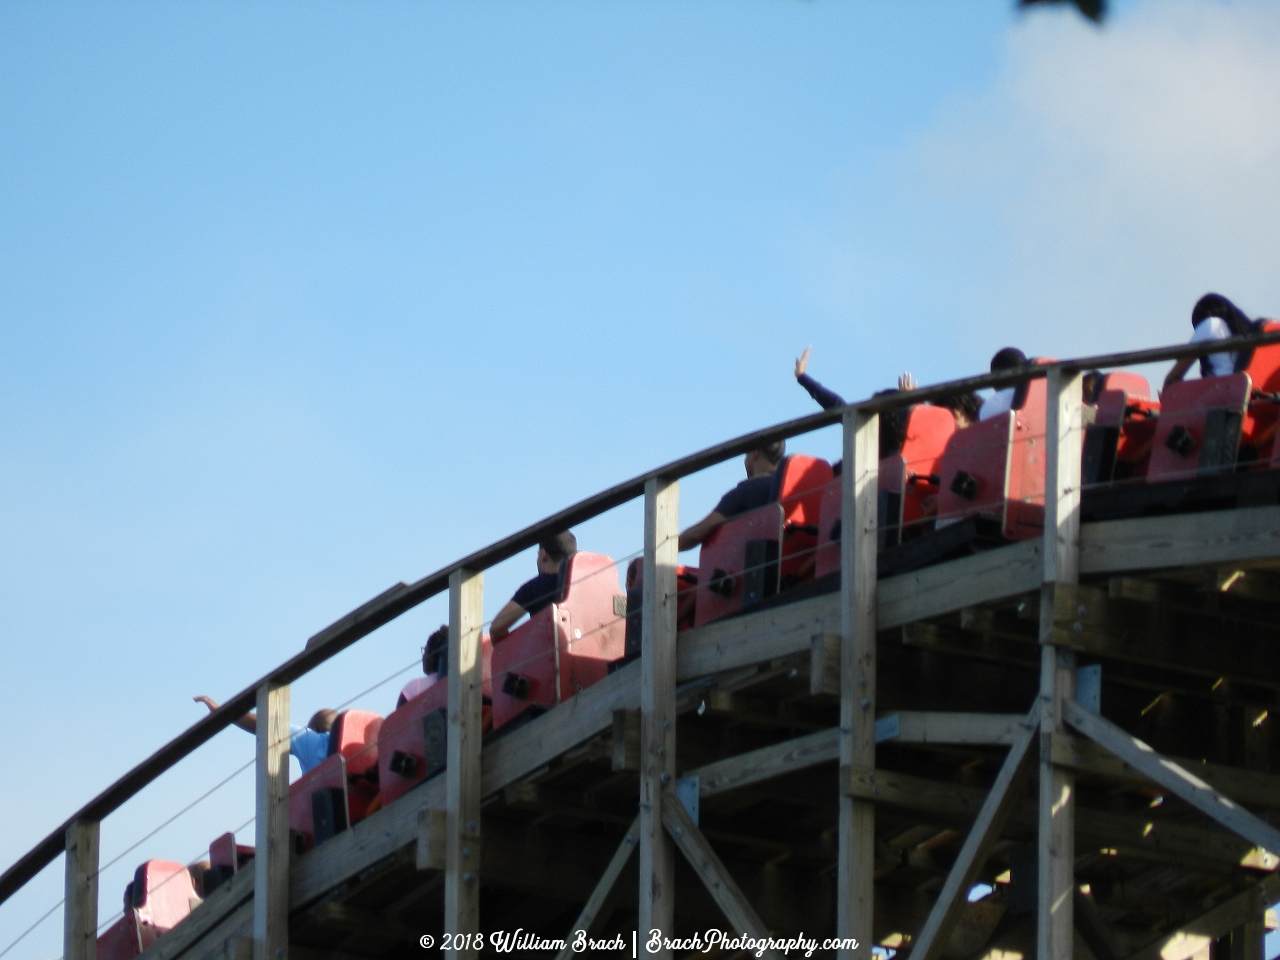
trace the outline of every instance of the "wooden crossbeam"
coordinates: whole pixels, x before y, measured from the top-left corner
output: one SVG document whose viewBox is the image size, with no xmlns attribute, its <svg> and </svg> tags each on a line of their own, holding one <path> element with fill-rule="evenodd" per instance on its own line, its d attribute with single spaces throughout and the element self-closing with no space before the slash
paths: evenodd
<svg viewBox="0 0 1280 960">
<path fill-rule="evenodd" d="M 1273 874 L 1213 907 L 1191 920 L 1180 924 L 1176 930 L 1163 933 L 1156 939 L 1128 955 L 1124 960 L 1170 960 L 1174 957 L 1190 957 L 1204 947 L 1255 917 L 1262 917 L 1268 906 L 1280 898 L 1280 875 Z"/>
<path fill-rule="evenodd" d="M 557 955 L 557 960 L 571 960 L 575 955 L 574 942 L 580 931 L 588 938 L 594 933 L 598 924 L 604 920 L 603 912 L 613 893 L 614 888 L 636 849 L 639 826 L 638 814 L 621 842 L 566 938 L 566 947 Z"/>
<path fill-rule="evenodd" d="M 1240 806 L 1234 801 L 1176 763 L 1156 752 L 1147 744 L 1074 701 L 1070 701 L 1063 707 L 1066 722 L 1183 801 L 1196 808 L 1227 829 L 1273 854 L 1280 854 L 1280 831 Z"/>
<path fill-rule="evenodd" d="M 838 731 L 833 728 L 804 736 L 711 763 L 690 771 L 685 775 L 699 777 L 699 792 L 701 796 L 709 796 L 794 772 L 818 764 L 839 759 Z"/>
<path fill-rule="evenodd" d="M 902 711 L 880 717 L 876 722 L 876 742 L 892 741 L 901 743 L 971 745 L 1011 745 L 1020 739 L 1025 723 L 1025 716 L 1018 714 L 999 714 L 948 712 Z"/>
<path fill-rule="evenodd" d="M 663 805 L 663 822 L 666 828 L 723 913 L 734 932 L 757 938 L 768 937 L 769 931 L 709 843 L 681 805 L 672 798 L 672 802 Z M 780 960 L 774 951 L 765 951 L 764 956 Z"/>
<path fill-rule="evenodd" d="M 952 928 L 958 919 L 965 895 L 972 886 L 992 847 L 999 838 L 1005 821 L 1018 799 L 1019 789 L 1030 770 L 1031 745 L 1035 743 L 1039 728 L 1039 710 L 1034 710 L 1022 722 L 1020 730 L 990 791 L 987 796 L 934 905 L 910 952 L 911 960 L 935 960 L 943 954 Z"/>
<path fill-rule="evenodd" d="M 1252 850 L 1250 844 L 1217 830 L 1082 807 L 1077 810 L 1077 851 L 1087 847 L 1115 849 L 1119 854 L 1162 862 L 1197 864 L 1216 871 L 1239 867 Z M 919 814 L 938 826 L 968 827 L 979 813 L 989 791 L 881 769 L 845 768 L 840 775 L 843 789 L 863 799 Z M 1007 822 L 1009 831 L 1024 836 L 1035 832 L 1037 813 L 1034 801 L 1020 801 L 1010 813 Z M 1250 863 L 1257 868 L 1274 870 L 1274 859 L 1267 863 Z"/>
<path fill-rule="evenodd" d="M 1221 792 L 1243 804 L 1280 810 L 1280 775 L 1170 755 L 1170 760 Z M 1050 748 L 1054 763 L 1072 768 L 1082 773 L 1109 777 L 1130 782 L 1146 782 L 1147 778 L 1122 760 L 1085 737 L 1069 733 L 1053 735 Z"/>
</svg>

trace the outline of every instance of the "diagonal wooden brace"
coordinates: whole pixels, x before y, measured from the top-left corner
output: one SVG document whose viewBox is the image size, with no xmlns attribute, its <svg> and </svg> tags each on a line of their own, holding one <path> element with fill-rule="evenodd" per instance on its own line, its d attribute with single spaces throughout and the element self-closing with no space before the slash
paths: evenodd
<svg viewBox="0 0 1280 960">
<path fill-rule="evenodd" d="M 1030 748 L 1038 735 L 1040 710 L 1038 706 L 1021 721 L 1019 731 L 989 792 L 916 942 L 911 949 L 910 960 L 935 960 L 942 955 L 952 928 L 957 919 L 966 894 L 983 865 L 992 846 L 999 838 L 1003 826 L 1032 767 L 1027 761 L 1033 754 Z"/>
<path fill-rule="evenodd" d="M 576 955 L 573 945 L 579 931 L 590 937 L 595 930 L 597 922 L 603 919 L 602 912 L 617 882 L 630 860 L 632 853 L 636 850 L 639 833 L 639 815 L 628 829 L 611 860 L 591 894 L 565 940 L 566 946 L 558 953 L 557 960 L 569 960 Z"/>
<path fill-rule="evenodd" d="M 1201 811 L 1225 828 L 1273 854 L 1280 854 L 1280 831 L 1265 822 L 1173 761 L 1156 752 L 1149 745 L 1071 699 L 1064 704 L 1064 721 L 1132 767 L 1173 794 Z"/>
<path fill-rule="evenodd" d="M 760 938 L 769 937 L 768 930 L 705 837 L 686 812 L 681 804 L 673 800 L 662 805 L 663 824 L 702 881 L 725 916 L 734 932 Z M 772 951 L 765 951 L 763 956 L 779 960 L 778 955 Z"/>
</svg>

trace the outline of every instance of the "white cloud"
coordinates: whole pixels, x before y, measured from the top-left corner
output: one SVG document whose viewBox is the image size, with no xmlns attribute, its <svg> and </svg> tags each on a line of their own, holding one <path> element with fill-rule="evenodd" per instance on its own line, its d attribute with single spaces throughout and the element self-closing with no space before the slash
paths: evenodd
<svg viewBox="0 0 1280 960">
<path fill-rule="evenodd" d="M 1011 33 L 1002 74 L 985 93 L 947 106 L 937 124 L 911 144 L 902 160 L 897 186 L 934 215 L 935 237 L 927 242 L 929 256 L 954 260 L 952 300 L 966 326 L 985 341 L 1018 342 L 1032 352 L 1064 356 L 1180 341 L 1190 334 L 1190 307 L 1205 290 L 1222 291 L 1254 315 L 1280 316 L 1280 6 L 1258 3 L 1221 4 L 1153 0 L 1096 30 L 1074 17 L 1028 15 Z"/>
</svg>

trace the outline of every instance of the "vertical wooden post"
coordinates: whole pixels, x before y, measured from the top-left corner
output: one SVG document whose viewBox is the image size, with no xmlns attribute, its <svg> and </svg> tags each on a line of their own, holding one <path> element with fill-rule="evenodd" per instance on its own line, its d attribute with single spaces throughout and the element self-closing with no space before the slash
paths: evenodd
<svg viewBox="0 0 1280 960">
<path fill-rule="evenodd" d="M 447 934 L 479 935 L 481 754 L 482 679 L 481 628 L 483 621 L 483 571 L 457 570 L 450 575 L 450 610 L 448 664 L 448 709 L 446 791 L 445 901 L 444 930 Z M 478 956 L 478 947 L 470 945 L 463 949 L 447 951 L 446 957 L 469 960 Z"/>
<path fill-rule="evenodd" d="M 1264 917 L 1260 915 L 1251 919 L 1230 933 L 1229 950 L 1230 960 L 1265 960 L 1265 939 L 1266 931 Z"/>
<path fill-rule="evenodd" d="M 1037 957 L 1041 960 L 1070 960 L 1073 954 L 1074 832 L 1074 775 L 1068 770 L 1051 763 L 1050 738 L 1063 730 L 1062 703 L 1074 696 L 1076 660 L 1073 650 L 1052 646 L 1056 608 L 1071 600 L 1070 587 L 1078 582 L 1082 439 L 1082 375 L 1055 367 L 1048 371 L 1047 384 L 1045 515 L 1043 556 L 1044 568 L 1040 618 L 1041 662 L 1041 737 L 1038 833 Z"/>
<path fill-rule="evenodd" d="M 98 821 L 75 820 L 67 829 L 65 853 L 64 954 L 64 960 L 95 960 L 98 898 L 99 839 L 100 831 Z"/>
<path fill-rule="evenodd" d="M 877 515 L 879 444 L 879 416 L 851 409 L 843 416 L 843 440 L 841 568 L 842 618 L 841 669 L 840 757 L 842 767 L 875 768 Z M 871 802 L 841 794 L 839 801 L 837 937 L 858 939 L 858 950 L 841 950 L 840 958 L 869 957 L 872 933 L 875 811 Z"/>
<path fill-rule="evenodd" d="M 289 810 L 290 687 L 264 682 L 257 693 L 256 810 L 256 851 L 254 859 L 254 911 L 253 926 L 254 960 L 287 960 L 288 946 L 289 880 L 290 853 Z"/>
<path fill-rule="evenodd" d="M 664 830 L 662 803 L 674 802 L 675 746 L 676 629 L 678 533 L 678 481 L 655 478 L 646 482 L 641 659 L 641 758 L 639 840 L 639 937 L 642 944 L 655 929 L 665 937 L 673 937 L 674 893 L 674 846 Z M 670 960 L 671 950 L 661 950 L 648 955 Z"/>
</svg>

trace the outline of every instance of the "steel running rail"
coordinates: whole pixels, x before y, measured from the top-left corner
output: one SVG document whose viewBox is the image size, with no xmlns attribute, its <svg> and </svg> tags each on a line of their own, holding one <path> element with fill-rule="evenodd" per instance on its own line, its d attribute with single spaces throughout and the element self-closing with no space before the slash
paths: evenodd
<svg viewBox="0 0 1280 960">
<path fill-rule="evenodd" d="M 1280 331 L 1196 344 L 1185 344 L 1067 360 L 970 377 L 905 392 L 895 392 L 763 428 L 697 452 L 602 491 L 407 585 L 401 581 L 312 636 L 302 651 L 271 671 L 155 752 L 98 795 L 0 875 L 0 905 L 64 851 L 68 826 L 78 820 L 101 821 L 151 782 L 254 707 L 260 685 L 291 683 L 370 633 L 428 599 L 447 590 L 450 575 L 459 569 L 484 570 L 533 546 L 546 535 L 570 527 L 643 495 L 646 482 L 653 478 L 678 479 L 768 444 L 839 423 L 848 409 L 879 413 L 965 391 L 1007 387 L 1046 376 L 1054 367 L 1074 372 L 1191 358 L 1280 343 Z"/>
</svg>

